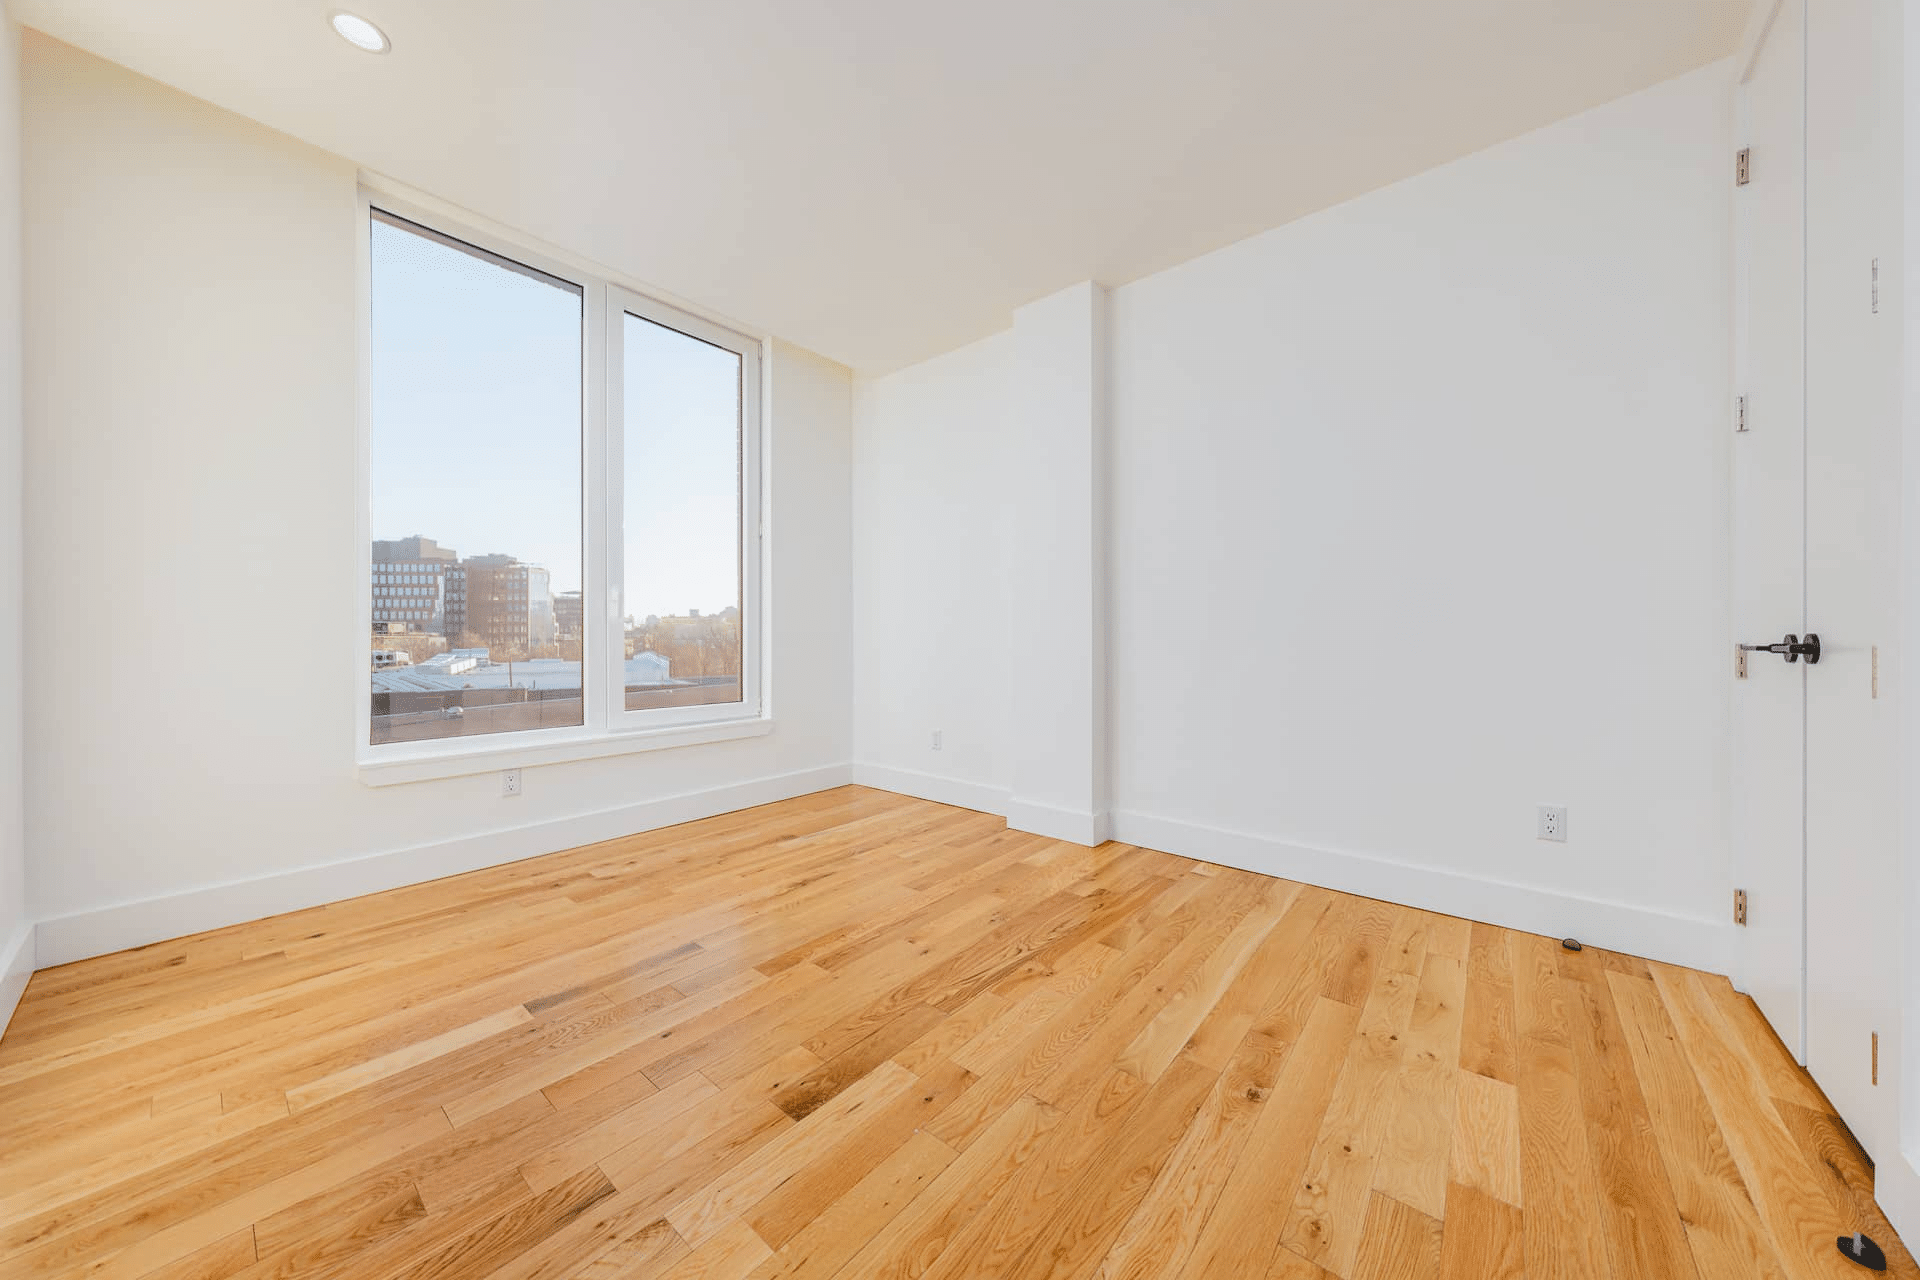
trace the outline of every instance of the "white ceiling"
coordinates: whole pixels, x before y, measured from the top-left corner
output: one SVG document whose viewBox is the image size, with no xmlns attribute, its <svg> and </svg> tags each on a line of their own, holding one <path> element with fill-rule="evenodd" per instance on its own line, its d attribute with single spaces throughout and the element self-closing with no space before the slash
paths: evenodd
<svg viewBox="0 0 1920 1280">
<path fill-rule="evenodd" d="M 1750 0 L 984 0 L 942 5 L 891 0 L 340 0 L 384 27 L 394 44 L 385 57 L 357 52 L 329 30 L 330 0 L 12 0 L 18 20 L 747 324 L 871 373 L 919 360 L 1006 326 L 1012 308 L 1082 279 L 1125 282 L 1733 53 Z"/>
</svg>

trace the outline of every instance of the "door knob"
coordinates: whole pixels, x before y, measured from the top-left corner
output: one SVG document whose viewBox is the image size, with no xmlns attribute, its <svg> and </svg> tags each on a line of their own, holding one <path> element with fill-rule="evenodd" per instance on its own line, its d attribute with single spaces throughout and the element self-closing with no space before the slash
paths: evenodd
<svg viewBox="0 0 1920 1280">
<path fill-rule="evenodd" d="M 1789 633 L 1782 642 L 1771 644 L 1739 644 L 1741 650 L 1751 652 L 1766 652 L 1782 655 L 1788 663 L 1794 663 L 1804 656 L 1809 665 L 1818 664 L 1821 653 L 1821 642 L 1816 634 L 1809 633 L 1803 642 L 1798 636 Z"/>
</svg>

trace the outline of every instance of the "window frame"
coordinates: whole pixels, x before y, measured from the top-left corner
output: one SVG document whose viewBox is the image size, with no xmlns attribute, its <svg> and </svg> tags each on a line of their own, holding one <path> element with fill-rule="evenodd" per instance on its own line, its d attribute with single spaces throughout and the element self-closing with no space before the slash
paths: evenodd
<svg viewBox="0 0 1920 1280">
<path fill-rule="evenodd" d="M 764 657 L 764 416 L 765 340 L 657 299 L 608 274 L 512 234 L 490 230 L 363 182 L 356 203 L 356 450 L 354 659 L 357 685 L 354 760 L 362 783 L 380 786 L 758 736 L 772 732 Z M 372 227 L 376 212 L 402 220 L 426 232 L 566 283 L 581 290 L 582 724 L 402 743 L 372 744 L 372 675 L 369 647 L 376 611 L 371 541 Z M 742 700 L 738 703 L 628 711 L 625 707 L 623 600 L 623 436 L 620 318 L 626 311 L 739 354 L 742 360 L 740 542 Z"/>
<path fill-rule="evenodd" d="M 607 716 L 616 731 L 758 718 L 762 706 L 760 641 L 761 557 L 756 553 L 761 544 L 759 503 L 752 498 L 760 492 L 760 450 L 756 447 L 761 411 L 760 342 L 732 330 L 619 285 L 609 285 L 606 298 L 605 337 L 606 503 L 618 519 L 610 522 L 607 546 L 609 582 L 606 641 L 609 646 Z M 631 710 L 626 709 L 624 674 L 625 617 L 624 528 L 625 432 L 624 325 L 627 313 L 740 357 L 739 607 L 741 624 L 741 700 L 737 703 Z"/>
</svg>

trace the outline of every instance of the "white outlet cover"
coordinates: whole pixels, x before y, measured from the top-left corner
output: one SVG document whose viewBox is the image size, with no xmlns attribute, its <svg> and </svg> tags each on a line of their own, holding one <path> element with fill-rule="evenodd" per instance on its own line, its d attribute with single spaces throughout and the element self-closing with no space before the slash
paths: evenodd
<svg viewBox="0 0 1920 1280">
<path fill-rule="evenodd" d="M 1536 837 L 1541 840 L 1556 842 L 1567 842 L 1567 811 L 1564 806 L 1538 806 Z"/>
<path fill-rule="evenodd" d="M 502 795 L 507 796 L 519 796 L 522 791 L 522 778 L 521 771 L 517 769 L 502 771 Z"/>
</svg>

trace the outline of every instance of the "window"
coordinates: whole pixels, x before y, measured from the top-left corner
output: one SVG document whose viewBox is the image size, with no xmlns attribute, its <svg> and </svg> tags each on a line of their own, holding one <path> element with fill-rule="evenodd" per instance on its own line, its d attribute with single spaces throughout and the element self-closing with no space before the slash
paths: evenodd
<svg viewBox="0 0 1920 1280">
<path fill-rule="evenodd" d="M 642 313 L 638 299 L 623 299 L 617 319 L 620 327 L 619 419 L 623 451 L 620 469 L 624 535 L 619 549 L 622 577 L 625 711 L 736 704 L 743 700 L 741 557 L 743 465 L 742 432 L 748 357 L 740 350 Z"/>
<path fill-rule="evenodd" d="M 763 731 L 758 634 L 759 342 L 624 289 L 374 198 L 368 205 L 366 599 L 369 651 L 362 766 L 450 760 L 501 749 L 593 754 Z M 473 771 L 458 766 L 408 777 Z"/>
</svg>

